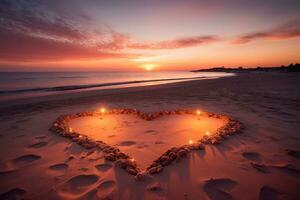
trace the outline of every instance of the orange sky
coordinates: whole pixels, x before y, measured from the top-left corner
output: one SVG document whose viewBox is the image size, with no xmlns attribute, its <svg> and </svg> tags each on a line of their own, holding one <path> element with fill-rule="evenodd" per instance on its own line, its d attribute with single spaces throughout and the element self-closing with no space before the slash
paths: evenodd
<svg viewBox="0 0 300 200">
<path fill-rule="evenodd" d="M 231 67 L 246 66 L 246 67 L 286 65 L 292 63 L 300 62 L 300 17 L 299 13 L 300 3 L 294 0 L 267 0 L 263 2 L 256 0 L 250 2 L 245 0 L 230 0 L 225 4 L 222 0 L 204 1 L 156 1 L 139 1 L 117 1 L 113 3 L 102 1 L 67 1 L 63 2 L 59 1 L 44 2 L 30 1 L 0 1 L 0 71 L 106 71 L 123 70 L 127 71 L 148 70 L 189 70 L 201 68 L 222 66 Z"/>
</svg>

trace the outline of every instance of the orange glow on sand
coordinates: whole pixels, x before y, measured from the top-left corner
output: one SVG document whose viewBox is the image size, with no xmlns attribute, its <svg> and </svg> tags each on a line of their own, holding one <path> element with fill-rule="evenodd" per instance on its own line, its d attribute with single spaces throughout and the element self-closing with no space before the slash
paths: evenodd
<svg viewBox="0 0 300 200">
<path fill-rule="evenodd" d="M 194 144 L 205 135 L 207 131 L 212 133 L 225 124 L 226 122 L 220 119 L 202 116 L 200 121 L 194 115 L 175 115 L 158 118 L 152 121 L 147 121 L 131 115 L 119 115 L 109 114 L 104 117 L 83 117 L 72 120 L 69 124 L 75 131 L 80 133 L 95 140 L 105 141 L 107 144 L 118 147 L 123 152 L 127 154 L 138 162 L 140 167 L 144 169 L 148 166 L 160 155 L 172 147 L 189 144 Z M 164 130 L 168 129 L 167 132 Z"/>
<path fill-rule="evenodd" d="M 101 108 L 100 111 L 103 115 L 106 111 L 106 109 L 105 108 Z"/>
</svg>

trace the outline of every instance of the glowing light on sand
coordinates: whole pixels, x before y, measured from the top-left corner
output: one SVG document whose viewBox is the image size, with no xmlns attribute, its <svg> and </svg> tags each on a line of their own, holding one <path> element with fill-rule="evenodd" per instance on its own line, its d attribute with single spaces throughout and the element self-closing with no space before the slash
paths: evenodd
<svg viewBox="0 0 300 200">
<path fill-rule="evenodd" d="M 200 120 L 201 111 L 199 110 L 197 110 L 196 113 L 198 117 L 198 120 Z"/>
<path fill-rule="evenodd" d="M 193 144 L 193 141 L 191 140 L 189 140 L 189 144 Z"/>
<path fill-rule="evenodd" d="M 103 115 L 106 111 L 106 109 L 105 108 L 101 108 L 100 111 Z"/>
<path fill-rule="evenodd" d="M 84 136 L 80 135 L 79 134 L 79 138 L 82 138 Z"/>
<path fill-rule="evenodd" d="M 208 137 L 210 134 L 210 132 L 208 131 L 205 133 Z"/>
</svg>

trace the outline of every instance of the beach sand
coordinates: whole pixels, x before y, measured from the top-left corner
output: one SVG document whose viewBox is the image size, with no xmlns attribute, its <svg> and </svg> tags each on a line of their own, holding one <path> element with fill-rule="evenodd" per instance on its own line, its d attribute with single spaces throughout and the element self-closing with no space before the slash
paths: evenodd
<svg viewBox="0 0 300 200">
<path fill-rule="evenodd" d="M 241 73 L 236 76 L 216 79 L 200 80 L 144 87 L 90 91 L 70 94 L 41 97 L 11 101 L 1 101 L 0 110 L 0 199 L 173 199 L 211 199 L 215 200 L 240 199 L 299 199 L 300 173 L 300 79 L 298 73 Z M 105 161 L 102 151 L 93 149 L 87 150 L 79 145 L 48 130 L 54 120 L 60 115 L 95 110 L 102 108 L 132 108 L 145 112 L 155 112 L 186 108 L 207 111 L 231 116 L 243 123 L 245 127 L 243 134 L 235 135 L 217 145 L 206 145 L 204 151 L 192 151 L 187 157 L 164 168 L 161 173 L 149 176 L 144 176 L 145 180 L 139 181 L 124 170 L 114 166 L 113 162 Z M 126 117 L 116 120 L 125 122 L 112 131 L 106 122 L 107 136 L 129 133 L 128 139 L 124 134 L 122 139 L 111 139 L 111 144 L 116 145 L 133 154 L 144 168 L 154 157 L 159 157 L 165 149 L 159 149 L 155 141 L 168 141 L 172 147 L 177 141 L 185 143 L 188 138 L 173 139 L 169 131 L 166 136 L 160 127 L 169 123 L 171 133 L 177 130 L 172 130 L 173 119 L 162 119 L 151 122 L 158 133 L 152 143 L 146 136 L 138 139 L 137 131 L 141 130 L 142 134 L 155 133 L 142 121 Z M 80 119 L 70 122 L 73 128 L 89 134 L 96 134 L 95 130 L 104 128 L 97 123 L 93 127 L 93 119 Z M 143 152 L 129 146 L 142 146 Z M 219 122 L 206 122 L 217 124 Z"/>
</svg>

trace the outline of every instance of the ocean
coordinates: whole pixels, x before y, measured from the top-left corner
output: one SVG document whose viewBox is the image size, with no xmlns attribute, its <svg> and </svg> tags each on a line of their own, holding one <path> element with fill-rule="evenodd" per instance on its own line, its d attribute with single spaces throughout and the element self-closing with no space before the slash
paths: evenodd
<svg viewBox="0 0 300 200">
<path fill-rule="evenodd" d="M 192 72 L 156 72 L 153 71 L 149 72 L 0 72 L 0 100 L 15 99 L 34 96 L 41 96 L 82 91 L 87 90 L 118 88 L 141 86 L 145 87 L 151 85 L 164 84 L 173 82 L 177 82 L 198 79 L 216 78 L 235 75 L 234 74 L 217 72 L 200 72 L 196 73 Z"/>
</svg>

